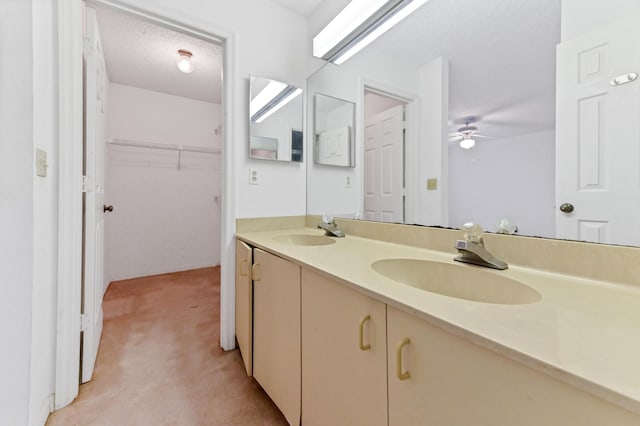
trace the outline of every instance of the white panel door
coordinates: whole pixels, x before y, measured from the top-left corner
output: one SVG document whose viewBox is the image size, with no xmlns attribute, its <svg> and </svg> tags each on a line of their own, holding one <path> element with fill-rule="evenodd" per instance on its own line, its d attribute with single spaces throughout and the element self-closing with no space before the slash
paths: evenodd
<svg viewBox="0 0 640 426">
<path fill-rule="evenodd" d="M 557 60 L 556 213 L 557 237 L 595 242 L 637 245 L 640 241 L 640 128 L 640 80 L 618 85 L 612 84 L 613 79 L 633 73 L 640 73 L 640 19 L 626 18 L 559 45 Z M 569 209 L 560 210 L 562 204 Z"/>
<path fill-rule="evenodd" d="M 334 129 L 324 131 L 318 135 L 318 157 L 323 165 L 350 166 L 351 126 L 341 126 Z"/>
<path fill-rule="evenodd" d="M 368 118 L 365 124 L 364 161 L 364 219 L 387 222 L 396 222 L 403 223 L 404 217 L 404 105 L 399 105 Z"/>
<path fill-rule="evenodd" d="M 89 381 L 92 376 L 102 331 L 103 318 L 102 301 L 105 288 L 104 283 L 104 154 L 105 147 L 104 96 L 106 75 L 104 58 L 94 10 L 87 7 L 86 24 L 87 38 L 84 55 L 85 65 L 85 162 L 86 190 L 84 208 L 85 225 L 84 230 L 84 256 L 82 340 L 82 375 L 81 379 L 83 383 Z"/>
</svg>

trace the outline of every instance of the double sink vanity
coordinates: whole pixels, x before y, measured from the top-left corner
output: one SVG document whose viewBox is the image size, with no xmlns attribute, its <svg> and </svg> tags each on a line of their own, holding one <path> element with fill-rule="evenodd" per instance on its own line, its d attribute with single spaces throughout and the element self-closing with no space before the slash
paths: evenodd
<svg viewBox="0 0 640 426">
<path fill-rule="evenodd" d="M 346 238 L 329 237 L 316 227 L 319 217 L 238 219 L 236 257 L 236 334 L 245 366 L 293 425 L 406 425 L 423 424 L 446 425 L 640 425 L 640 278 L 632 267 L 618 268 L 616 263 L 637 257 L 638 249 L 521 237 L 486 235 L 487 248 L 509 263 L 509 269 L 498 270 L 456 262 L 454 244 L 461 231 L 346 220 L 337 221 Z"/>
</svg>

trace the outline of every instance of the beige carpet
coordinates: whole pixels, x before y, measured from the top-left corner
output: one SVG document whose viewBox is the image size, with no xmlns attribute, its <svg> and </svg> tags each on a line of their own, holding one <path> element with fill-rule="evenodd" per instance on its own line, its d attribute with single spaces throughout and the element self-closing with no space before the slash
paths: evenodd
<svg viewBox="0 0 640 426">
<path fill-rule="evenodd" d="M 219 293 L 220 269 L 216 267 L 115 282 L 110 285 L 104 300 L 104 329 L 92 382 L 80 386 L 80 394 L 73 404 L 49 416 L 48 425 L 286 425 L 285 419 L 255 381 L 247 376 L 238 351 L 224 352 L 219 348 Z"/>
</svg>

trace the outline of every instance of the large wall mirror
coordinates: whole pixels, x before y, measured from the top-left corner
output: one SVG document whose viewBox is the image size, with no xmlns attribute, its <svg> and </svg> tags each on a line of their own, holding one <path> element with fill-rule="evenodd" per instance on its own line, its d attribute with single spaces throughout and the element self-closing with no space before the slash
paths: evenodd
<svg viewBox="0 0 640 426">
<path fill-rule="evenodd" d="M 517 227 L 519 235 L 526 235 L 640 246 L 640 91 L 640 26 L 640 2 L 624 0 L 494 0 L 486 3 L 475 0 L 432 0 L 339 67 L 329 62 L 308 79 L 309 99 L 320 93 L 356 103 L 355 169 L 351 170 L 327 170 L 308 164 L 308 213 L 457 228 L 472 220 L 493 233 L 505 218 Z"/>
<path fill-rule="evenodd" d="M 260 159 L 299 162 L 303 162 L 303 89 L 275 80 L 250 75 L 250 114 L 249 118 L 250 126 L 249 157 L 255 159 Z"/>
</svg>

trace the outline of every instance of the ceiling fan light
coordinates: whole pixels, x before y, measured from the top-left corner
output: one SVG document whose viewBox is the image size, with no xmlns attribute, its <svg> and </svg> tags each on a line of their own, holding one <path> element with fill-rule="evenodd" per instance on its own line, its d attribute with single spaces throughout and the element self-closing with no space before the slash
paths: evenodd
<svg viewBox="0 0 640 426">
<path fill-rule="evenodd" d="M 189 50 L 183 49 L 178 50 L 177 66 L 180 71 L 188 74 L 194 72 L 194 67 L 191 59 L 193 55 Z"/>
<path fill-rule="evenodd" d="M 464 149 L 470 149 L 474 147 L 476 142 L 475 141 L 475 140 L 469 137 L 464 137 L 460 142 L 460 147 Z"/>
</svg>

